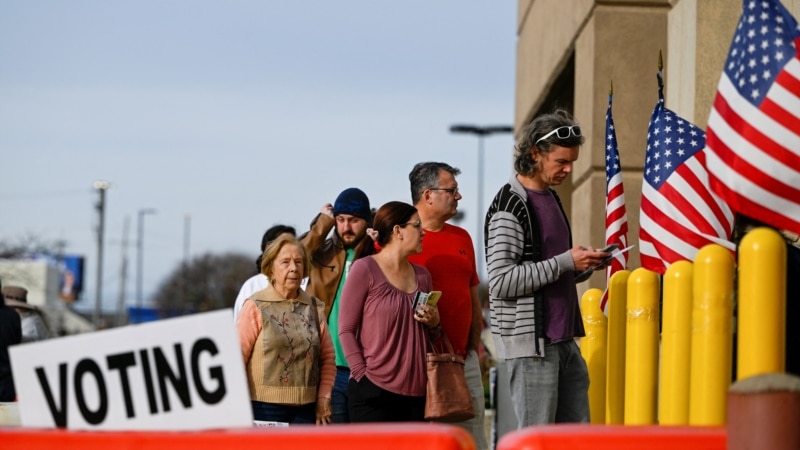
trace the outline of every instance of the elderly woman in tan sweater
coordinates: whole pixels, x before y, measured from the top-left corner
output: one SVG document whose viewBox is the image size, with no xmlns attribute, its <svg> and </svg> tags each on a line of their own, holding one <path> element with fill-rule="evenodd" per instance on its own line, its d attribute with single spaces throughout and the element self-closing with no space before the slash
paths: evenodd
<svg viewBox="0 0 800 450">
<path fill-rule="evenodd" d="M 301 424 L 307 423 L 328 424 L 331 418 L 330 397 L 336 372 L 333 349 L 324 314 L 324 303 L 301 289 L 300 284 L 310 266 L 309 257 L 304 248 L 293 236 L 281 236 L 266 248 L 262 260 L 261 271 L 270 279 L 270 285 L 246 300 L 236 323 L 244 359 L 255 420 Z"/>
</svg>

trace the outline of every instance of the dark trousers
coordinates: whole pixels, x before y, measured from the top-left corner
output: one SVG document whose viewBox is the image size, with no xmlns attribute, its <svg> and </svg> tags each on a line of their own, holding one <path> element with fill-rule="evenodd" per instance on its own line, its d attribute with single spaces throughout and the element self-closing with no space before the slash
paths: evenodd
<svg viewBox="0 0 800 450">
<path fill-rule="evenodd" d="M 304 405 L 287 405 L 255 401 L 251 401 L 254 416 L 254 420 L 264 421 L 281 422 L 293 424 L 316 424 L 316 403 L 311 403 Z"/>
<path fill-rule="evenodd" d="M 363 422 L 424 422 L 425 396 L 415 397 L 402 395 L 390 392 L 377 386 L 365 376 L 359 382 L 351 378 L 348 385 L 349 407 L 350 421 L 354 423 Z"/>
<path fill-rule="evenodd" d="M 350 373 L 349 367 L 337 367 L 337 371 L 331 397 L 332 423 L 350 423 L 349 416 L 348 396 Z"/>
</svg>

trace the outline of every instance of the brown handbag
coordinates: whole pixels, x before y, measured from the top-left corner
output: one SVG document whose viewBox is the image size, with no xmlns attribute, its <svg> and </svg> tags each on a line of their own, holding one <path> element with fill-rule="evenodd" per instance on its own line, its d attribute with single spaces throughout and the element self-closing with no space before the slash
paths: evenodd
<svg viewBox="0 0 800 450">
<path fill-rule="evenodd" d="M 461 422 L 475 417 L 475 410 L 465 376 L 465 363 L 464 358 L 454 353 L 450 341 L 443 332 L 441 340 L 445 344 L 447 352 L 437 353 L 434 345 L 430 344 L 431 352 L 427 353 L 427 389 L 425 409 L 425 419 L 438 422 Z"/>
</svg>

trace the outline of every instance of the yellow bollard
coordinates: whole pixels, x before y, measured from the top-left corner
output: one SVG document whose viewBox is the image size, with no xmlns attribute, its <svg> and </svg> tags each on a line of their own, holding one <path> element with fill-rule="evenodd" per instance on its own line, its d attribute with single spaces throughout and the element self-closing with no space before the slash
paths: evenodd
<svg viewBox="0 0 800 450">
<path fill-rule="evenodd" d="M 710 244 L 705 246 L 697 253 L 694 264 L 694 275 L 690 377 L 690 399 L 689 424 L 706 426 L 717 425 L 725 425 L 728 389 L 731 383 L 732 337 L 732 308 L 734 261 L 730 252 L 718 244 Z"/>
<path fill-rule="evenodd" d="M 610 278 L 608 286 L 608 312 L 608 335 L 606 389 L 606 407 L 605 418 L 606 424 L 624 424 L 625 368 L 626 317 L 627 313 L 627 285 L 630 271 L 622 270 L 617 272 Z"/>
<path fill-rule="evenodd" d="M 628 282 L 627 321 L 625 361 L 625 382 L 624 425 L 656 424 L 658 375 L 659 317 L 660 283 L 658 274 L 639 267 L 631 273 Z"/>
<path fill-rule="evenodd" d="M 658 417 L 660 425 L 689 425 L 689 393 L 691 341 L 693 274 L 693 264 L 687 261 L 678 261 L 670 266 L 664 275 L 661 361 L 660 374 L 659 411 Z"/>
<path fill-rule="evenodd" d="M 581 301 L 581 310 L 586 336 L 580 339 L 580 351 L 587 364 L 590 382 L 588 396 L 589 394 L 590 420 L 592 424 L 605 424 L 605 403 L 607 347 L 607 330 L 608 322 L 600 307 L 603 291 L 595 288 L 585 292 Z"/>
<path fill-rule="evenodd" d="M 772 229 L 761 227 L 748 232 L 739 244 L 738 254 L 739 276 L 738 280 L 737 349 L 737 380 L 760 374 L 785 371 L 786 307 L 786 244 L 780 234 Z"/>
</svg>

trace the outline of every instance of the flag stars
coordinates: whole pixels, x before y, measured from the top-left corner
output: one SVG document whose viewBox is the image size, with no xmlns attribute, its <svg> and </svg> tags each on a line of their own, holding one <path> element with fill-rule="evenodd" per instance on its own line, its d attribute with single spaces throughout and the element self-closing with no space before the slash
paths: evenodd
<svg viewBox="0 0 800 450">
<path fill-rule="evenodd" d="M 766 65 L 770 63 L 770 59 L 768 55 L 764 55 L 761 60 L 761 63 L 764 65 Z"/>
<path fill-rule="evenodd" d="M 754 100 L 759 98 L 760 96 L 760 91 L 757 89 L 753 89 L 751 93 L 751 98 L 754 99 Z"/>
<path fill-rule="evenodd" d="M 762 73 L 762 78 L 766 80 L 770 79 L 772 77 L 771 72 L 772 71 L 766 70 Z"/>
<path fill-rule="evenodd" d="M 672 131 L 672 127 L 670 126 L 665 126 L 665 130 L 664 128 L 665 133 L 671 133 Z"/>
</svg>

